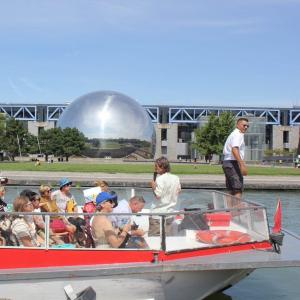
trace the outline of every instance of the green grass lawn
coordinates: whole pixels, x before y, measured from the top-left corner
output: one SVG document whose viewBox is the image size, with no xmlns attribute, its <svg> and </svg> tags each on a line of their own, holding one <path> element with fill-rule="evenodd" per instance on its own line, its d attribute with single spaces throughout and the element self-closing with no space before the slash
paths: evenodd
<svg viewBox="0 0 300 300">
<path fill-rule="evenodd" d="M 0 170 L 15 171 L 30 171 L 69 172 L 95 172 L 118 173 L 153 173 L 153 164 L 133 163 L 126 163 L 116 164 L 112 163 L 98 164 L 92 164 L 74 163 L 70 162 L 66 163 L 52 163 L 54 164 L 43 163 L 39 166 L 35 166 L 34 162 L 7 162 L 3 163 L 0 163 Z M 172 172 L 178 174 L 223 174 L 222 168 L 220 165 L 180 164 L 172 164 Z M 300 175 L 300 169 L 289 167 L 270 167 L 248 166 L 249 175 L 268 175 L 273 176 Z"/>
</svg>

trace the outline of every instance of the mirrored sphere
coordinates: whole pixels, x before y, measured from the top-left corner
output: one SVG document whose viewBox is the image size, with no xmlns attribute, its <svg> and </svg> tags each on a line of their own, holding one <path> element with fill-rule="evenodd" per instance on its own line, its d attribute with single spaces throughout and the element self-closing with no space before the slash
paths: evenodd
<svg viewBox="0 0 300 300">
<path fill-rule="evenodd" d="M 81 131 L 87 138 L 87 148 L 84 154 L 90 157 L 103 157 L 110 156 L 112 157 L 153 158 L 155 149 L 155 130 L 150 118 L 145 110 L 139 103 L 125 95 L 112 91 L 100 91 L 87 94 L 73 101 L 62 114 L 58 122 L 58 126 L 62 128 L 70 127 L 74 127 Z"/>
</svg>

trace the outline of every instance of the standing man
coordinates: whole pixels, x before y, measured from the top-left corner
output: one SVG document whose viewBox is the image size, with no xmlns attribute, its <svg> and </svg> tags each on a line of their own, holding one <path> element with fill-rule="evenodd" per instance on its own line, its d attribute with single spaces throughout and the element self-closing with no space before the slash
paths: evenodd
<svg viewBox="0 0 300 300">
<path fill-rule="evenodd" d="M 151 181 L 151 186 L 156 199 L 152 202 L 151 211 L 153 213 L 163 213 L 174 212 L 177 204 L 178 196 L 181 190 L 181 186 L 180 184 L 179 177 L 175 175 L 170 173 L 170 164 L 166 157 L 161 157 L 155 160 L 155 174 L 159 175 Z M 149 235 L 159 235 L 160 231 L 160 216 L 153 216 L 149 218 Z M 170 218 L 166 218 L 166 234 L 171 233 L 171 225 L 174 219 L 173 217 L 168 217 Z"/>
<path fill-rule="evenodd" d="M 228 137 L 225 143 L 223 151 L 224 157 L 223 166 L 223 170 L 225 174 L 226 182 L 226 186 L 230 193 L 237 198 L 241 198 L 243 190 L 243 176 L 246 176 L 248 172 L 244 160 L 245 149 L 244 136 L 245 133 L 249 127 L 249 122 L 247 118 L 242 117 L 237 120 L 236 127 L 233 131 Z M 232 206 L 232 203 L 228 203 L 229 206 Z"/>
</svg>

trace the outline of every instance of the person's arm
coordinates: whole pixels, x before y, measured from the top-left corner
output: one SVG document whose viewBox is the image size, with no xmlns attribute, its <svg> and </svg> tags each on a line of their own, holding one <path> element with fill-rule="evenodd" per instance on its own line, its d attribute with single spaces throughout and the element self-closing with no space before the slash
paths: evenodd
<svg viewBox="0 0 300 300">
<path fill-rule="evenodd" d="M 42 216 L 40 215 L 34 215 L 33 218 L 34 222 L 38 229 L 45 229 L 45 223 Z"/>
<path fill-rule="evenodd" d="M 130 224 L 126 224 L 123 229 L 120 235 L 117 235 L 110 221 L 108 220 L 107 220 L 103 230 L 104 230 L 105 236 L 108 243 L 109 243 L 111 247 L 116 248 L 117 248 L 123 243 L 127 236 L 130 229 Z"/>
<path fill-rule="evenodd" d="M 158 201 L 161 197 L 162 189 L 161 183 L 162 184 L 160 180 L 159 179 L 160 177 L 155 180 L 157 181 L 153 181 L 153 179 L 151 183 L 152 187 L 152 188 L 154 195 Z"/>
<path fill-rule="evenodd" d="M 239 149 L 239 147 L 233 147 L 232 149 L 232 153 L 234 157 L 237 161 L 240 167 L 240 168 L 242 175 L 246 176 L 248 173 L 247 168 L 245 163 L 240 156 Z"/>
<path fill-rule="evenodd" d="M 137 229 L 135 230 L 131 230 L 130 234 L 133 236 L 144 236 L 145 233 L 143 229 Z"/>
<path fill-rule="evenodd" d="M 25 247 L 35 247 L 32 242 L 31 238 L 28 236 L 22 236 L 24 237 L 20 237 L 20 239 L 22 243 Z"/>
</svg>

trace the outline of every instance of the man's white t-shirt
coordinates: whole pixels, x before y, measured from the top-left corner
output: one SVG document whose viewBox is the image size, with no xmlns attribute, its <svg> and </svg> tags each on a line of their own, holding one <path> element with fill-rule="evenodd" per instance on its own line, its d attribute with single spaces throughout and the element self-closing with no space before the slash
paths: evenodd
<svg viewBox="0 0 300 300">
<path fill-rule="evenodd" d="M 245 149 L 244 136 L 244 135 L 237 127 L 228 137 L 223 148 L 224 160 L 236 160 L 232 153 L 232 148 L 234 147 L 238 147 L 239 149 L 239 153 L 242 160 L 244 160 Z"/>
<path fill-rule="evenodd" d="M 157 177 L 156 182 L 156 187 L 154 191 L 155 195 L 159 198 L 154 200 L 151 207 L 151 212 L 156 213 L 162 213 L 173 212 L 176 206 L 178 198 L 178 194 L 180 193 L 181 189 L 180 180 L 179 182 L 179 177 L 168 172 Z"/>
<path fill-rule="evenodd" d="M 111 215 L 109 217 L 112 222 L 114 227 L 117 227 L 122 228 L 128 223 L 131 221 L 131 216 L 129 215 Z M 118 206 L 114 208 L 113 209 L 112 213 L 132 213 L 132 211 L 127 200 L 124 199 L 118 202 Z"/>
</svg>

